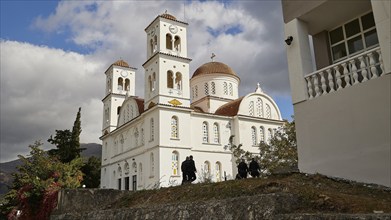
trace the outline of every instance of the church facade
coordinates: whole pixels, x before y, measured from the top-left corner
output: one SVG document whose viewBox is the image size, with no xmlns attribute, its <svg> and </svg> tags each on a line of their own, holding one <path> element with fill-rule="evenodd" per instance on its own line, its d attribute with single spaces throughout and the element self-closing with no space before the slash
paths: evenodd
<svg viewBox="0 0 391 220">
<path fill-rule="evenodd" d="M 125 190 L 136 190 L 179 185 L 182 180 L 181 163 L 187 156 L 192 155 L 196 163 L 198 182 L 204 177 L 208 177 L 215 182 L 234 178 L 237 171 L 233 156 L 227 147 L 230 137 L 234 134 L 234 145 L 243 144 L 243 149 L 255 153 L 259 153 L 258 144 L 271 138 L 276 129 L 283 124 L 279 108 L 270 96 L 263 92 L 259 84 L 254 92 L 240 98 L 238 93 L 240 80 L 239 76 L 226 64 L 212 61 L 201 66 L 190 77 L 189 66 L 191 59 L 187 57 L 187 23 L 178 20 L 172 15 L 166 13 L 156 17 L 145 29 L 147 36 L 147 58 L 143 66 L 145 70 L 144 99 L 135 96 L 135 79 L 136 69 L 131 67 L 123 59 L 113 63 L 106 71 L 106 95 L 103 100 L 102 147 L 101 188 L 109 188 Z"/>
</svg>

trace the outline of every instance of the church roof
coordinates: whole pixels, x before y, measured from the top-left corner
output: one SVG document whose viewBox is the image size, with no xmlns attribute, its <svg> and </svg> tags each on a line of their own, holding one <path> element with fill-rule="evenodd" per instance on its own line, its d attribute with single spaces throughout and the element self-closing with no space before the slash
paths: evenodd
<svg viewBox="0 0 391 220">
<path fill-rule="evenodd" d="M 139 114 L 141 115 L 144 111 L 144 99 L 138 98 L 134 97 L 136 98 L 134 98 L 138 106 Z"/>
<path fill-rule="evenodd" d="M 129 67 L 128 63 L 121 59 L 119 60 L 118 60 L 111 65 L 114 65 L 124 67 L 130 68 Z"/>
<path fill-rule="evenodd" d="M 217 73 L 231 75 L 239 78 L 235 72 L 227 65 L 223 63 L 219 62 L 208 62 L 210 63 L 206 63 L 199 67 L 194 73 L 192 77 L 193 78 L 197 76 L 211 74 Z"/>
<path fill-rule="evenodd" d="M 177 20 L 175 16 L 172 15 L 167 13 L 163 13 L 163 14 L 159 16 L 167 19 L 176 21 Z"/>
<path fill-rule="evenodd" d="M 215 113 L 216 115 L 229 116 L 233 116 L 237 115 L 240 105 L 241 101 L 243 100 L 244 96 L 229 102 L 221 106 L 217 109 Z"/>
</svg>

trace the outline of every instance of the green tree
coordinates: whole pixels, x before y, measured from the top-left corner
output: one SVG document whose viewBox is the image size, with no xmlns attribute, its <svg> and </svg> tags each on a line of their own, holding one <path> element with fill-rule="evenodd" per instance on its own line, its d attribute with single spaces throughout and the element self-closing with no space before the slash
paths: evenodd
<svg viewBox="0 0 391 220">
<path fill-rule="evenodd" d="M 275 132 L 274 136 L 270 139 L 269 143 L 262 142 L 259 144 L 260 154 L 260 165 L 261 163 L 263 173 L 270 174 L 278 172 L 287 172 L 295 170 L 296 171 L 298 166 L 297 145 L 295 125 L 294 119 L 292 122 L 285 121 L 284 125 Z"/>
<path fill-rule="evenodd" d="M 50 155 L 58 157 L 59 160 L 64 163 L 68 163 L 74 159 L 80 157 L 80 153 L 86 149 L 80 147 L 80 142 L 79 137 L 81 133 L 81 108 L 79 108 L 73 127 L 72 131 L 68 130 L 56 130 L 56 133 L 53 139 L 52 135 L 48 140 L 48 142 L 56 146 L 56 148 L 49 151 Z"/>
<path fill-rule="evenodd" d="M 16 217 L 17 210 L 21 211 L 20 219 L 48 219 L 50 213 L 57 203 L 57 193 L 60 188 L 75 188 L 79 187 L 83 177 L 80 169 L 83 164 L 82 158 L 78 158 L 68 163 L 63 163 L 54 157 L 50 157 L 45 151 L 41 149 L 43 143 L 39 142 L 35 142 L 35 144 L 29 146 L 31 149 L 29 157 L 19 156 L 23 164 L 18 167 L 18 172 L 13 174 L 14 180 L 12 190 L 5 195 L 5 202 L 1 207 L 2 218 L 6 216 L 10 219 Z"/>
<path fill-rule="evenodd" d="M 81 169 L 85 176 L 84 177 L 82 184 L 86 186 L 86 188 L 95 188 L 99 187 L 100 183 L 101 169 L 101 159 L 94 156 L 91 157 L 89 157 L 87 162 L 85 163 Z"/>
</svg>

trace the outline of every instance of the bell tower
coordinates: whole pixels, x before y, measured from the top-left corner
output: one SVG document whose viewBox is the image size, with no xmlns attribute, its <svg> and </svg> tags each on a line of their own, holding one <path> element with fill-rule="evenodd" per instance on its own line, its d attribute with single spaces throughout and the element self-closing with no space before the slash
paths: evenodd
<svg viewBox="0 0 391 220">
<path fill-rule="evenodd" d="M 106 89 L 105 96 L 102 101 L 104 105 L 103 110 L 102 136 L 109 133 L 117 127 L 118 118 L 121 106 L 127 95 L 128 96 L 135 96 L 135 72 L 136 68 L 130 67 L 124 60 L 119 60 L 114 63 L 105 71 L 106 77 Z"/>
<path fill-rule="evenodd" d="M 145 72 L 145 97 L 144 108 L 146 109 L 150 106 L 156 104 L 165 104 L 177 106 L 190 107 L 189 69 L 189 64 L 191 59 L 187 58 L 187 23 L 180 21 L 170 14 L 165 13 L 156 17 L 145 29 L 147 36 L 147 60 L 143 65 Z"/>
</svg>

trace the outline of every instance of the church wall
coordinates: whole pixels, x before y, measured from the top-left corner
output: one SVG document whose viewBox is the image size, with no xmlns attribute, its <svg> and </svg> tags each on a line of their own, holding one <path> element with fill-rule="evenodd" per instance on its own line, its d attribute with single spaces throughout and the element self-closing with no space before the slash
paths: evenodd
<svg viewBox="0 0 391 220">
<path fill-rule="evenodd" d="M 185 24 L 170 21 L 170 23 L 167 22 L 163 19 L 162 18 L 159 24 L 161 26 L 156 29 L 156 30 L 158 37 L 160 34 L 160 37 L 158 45 L 160 45 L 160 51 L 174 55 L 185 57 L 187 57 L 187 41 L 186 43 L 187 35 L 187 28 Z M 168 50 L 166 47 L 166 33 L 172 34 L 171 35 L 174 40 L 175 36 L 179 36 L 181 40 L 181 43 L 180 52 L 179 52 L 172 50 Z M 169 28 L 172 24 L 177 26 L 178 28 L 178 32 L 174 34 L 170 32 Z"/>
</svg>

